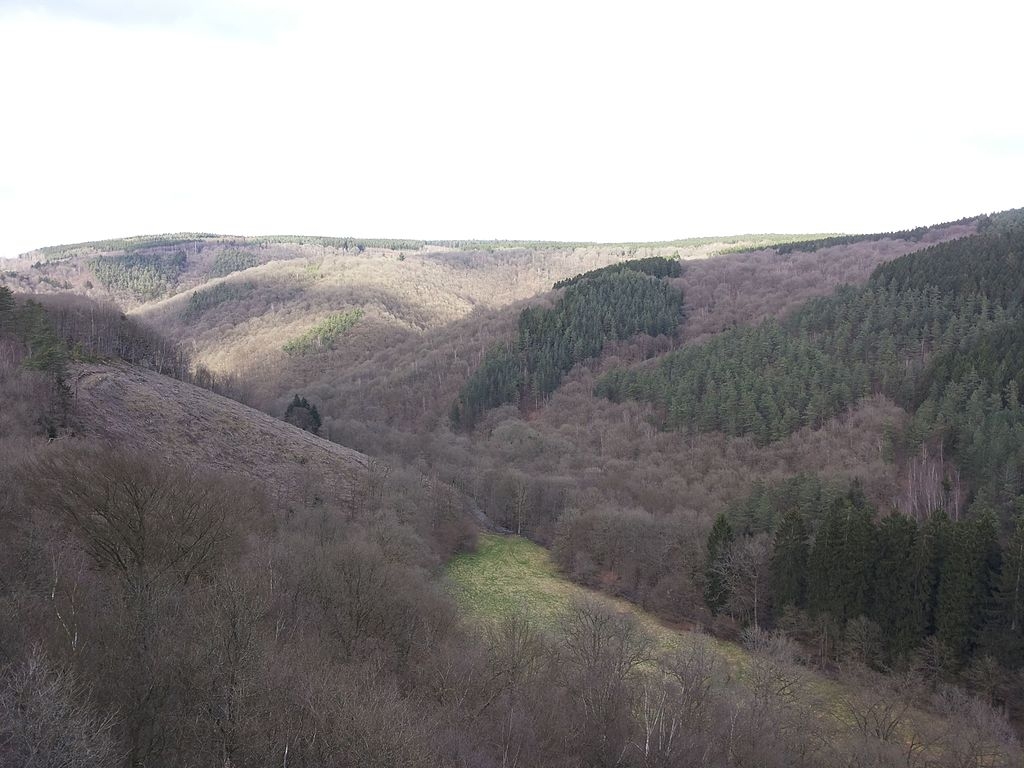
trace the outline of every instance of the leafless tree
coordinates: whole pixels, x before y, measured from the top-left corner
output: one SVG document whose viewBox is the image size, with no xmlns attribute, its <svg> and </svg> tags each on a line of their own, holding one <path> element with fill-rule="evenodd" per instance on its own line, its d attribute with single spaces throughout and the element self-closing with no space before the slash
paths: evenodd
<svg viewBox="0 0 1024 768">
<path fill-rule="evenodd" d="M 766 534 L 760 534 L 752 537 L 742 537 L 734 542 L 725 557 L 721 558 L 715 566 L 727 587 L 730 595 L 728 606 L 730 612 L 739 617 L 750 617 L 754 627 L 759 628 L 769 591 L 770 563 L 773 547 L 771 537 Z"/>
<path fill-rule="evenodd" d="M 0 765 L 27 768 L 105 768 L 119 761 L 121 754 L 113 731 L 115 722 L 112 716 L 99 715 L 88 702 L 88 693 L 70 672 L 57 667 L 36 648 L 24 661 L 0 671 Z"/>
<path fill-rule="evenodd" d="M 944 728 L 937 752 L 940 756 L 938 763 L 943 768 L 1007 768 L 1020 765 L 1024 757 L 1021 748 L 1007 719 L 983 701 L 971 696 L 961 689 L 948 686 L 938 692 L 936 702 L 937 710 L 956 726 Z"/>
<path fill-rule="evenodd" d="M 837 699 L 839 724 L 858 745 L 859 755 L 889 755 L 893 760 L 897 758 L 907 766 L 913 766 L 924 760 L 934 741 L 932 735 L 918 727 L 911 719 L 913 704 L 921 692 L 921 685 L 913 673 L 886 675 L 875 672 L 857 664 L 845 668 L 841 676 L 842 688 Z"/>
<path fill-rule="evenodd" d="M 714 689 L 719 664 L 718 657 L 707 641 L 697 637 L 692 643 L 663 655 L 655 672 L 644 677 L 637 707 L 637 731 L 631 743 L 635 754 L 639 755 L 644 766 L 704 765 L 710 750 L 710 735 L 716 701 Z"/>
<path fill-rule="evenodd" d="M 578 734 L 577 748 L 584 760 L 593 765 L 609 766 L 621 764 L 628 750 L 638 671 L 641 665 L 652 659 L 652 641 L 634 616 L 619 612 L 592 597 L 573 601 L 565 610 L 558 625 L 562 653 L 563 679 L 576 709 L 573 728 Z"/>
<path fill-rule="evenodd" d="M 105 645 L 109 653 L 121 654 L 127 673 L 110 679 L 110 692 L 123 706 L 129 765 L 141 764 L 167 746 L 172 732 L 161 719 L 171 699 L 173 657 L 168 654 L 175 631 L 181 627 L 177 609 L 182 593 L 200 572 L 209 571 L 222 557 L 234 531 L 227 519 L 238 499 L 225 484 L 205 480 L 196 474 L 137 458 L 108 453 L 67 450 L 34 463 L 26 482 L 35 505 L 67 525 L 97 569 L 111 578 Z"/>
</svg>

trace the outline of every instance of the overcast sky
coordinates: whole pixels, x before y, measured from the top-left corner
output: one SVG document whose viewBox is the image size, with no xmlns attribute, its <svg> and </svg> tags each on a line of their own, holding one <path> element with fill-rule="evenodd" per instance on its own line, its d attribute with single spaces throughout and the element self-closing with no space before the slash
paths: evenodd
<svg viewBox="0 0 1024 768">
<path fill-rule="evenodd" d="M 896 229 L 1024 205 L 1024 99 L 1020 98 L 1022 3 L 724 2 L 395 1 L 235 0 L 0 0 L 0 257 L 44 245 L 134 234 L 182 231 L 420 237 L 634 240 L 752 232 L 873 231 Z"/>
</svg>

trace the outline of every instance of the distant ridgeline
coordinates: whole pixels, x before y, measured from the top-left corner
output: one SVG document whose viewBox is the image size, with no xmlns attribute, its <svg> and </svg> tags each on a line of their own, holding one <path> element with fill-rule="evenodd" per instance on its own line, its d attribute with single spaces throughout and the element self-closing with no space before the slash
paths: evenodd
<svg viewBox="0 0 1024 768">
<path fill-rule="evenodd" d="M 918 227 L 911 229 L 882 233 L 851 235 L 834 235 L 812 239 L 804 239 L 781 243 L 773 246 L 780 255 L 791 253 L 795 251 L 811 252 L 822 248 L 888 239 L 897 239 L 919 241 L 931 230 L 956 224 L 964 224 L 985 219 L 987 217 L 969 217 L 953 222 L 949 222 L 942 224 Z"/>
<path fill-rule="evenodd" d="M 661 278 L 679 276 L 681 267 L 677 259 L 650 258 L 624 262 L 589 272 L 556 284 L 555 288 L 565 287 L 565 291 L 552 309 L 526 308 L 520 315 L 518 337 L 513 341 L 494 347 L 465 384 L 451 410 L 451 420 L 456 427 L 471 428 L 485 411 L 503 404 L 527 402 L 529 397 L 539 401 L 557 388 L 563 376 L 576 364 L 598 355 L 607 341 L 625 339 L 640 333 L 654 335 L 674 333 L 682 317 L 682 294 Z"/>
<path fill-rule="evenodd" d="M 186 245 L 200 249 L 208 243 L 241 246 L 261 247 L 272 244 L 290 244 L 320 246 L 347 250 L 354 249 L 362 251 L 367 248 L 378 248 L 394 250 L 421 250 L 426 243 L 418 240 L 279 235 L 250 237 L 217 235 L 212 233 L 177 233 L 161 235 L 128 237 L 42 247 L 38 250 L 48 262 L 65 260 L 84 252 L 113 252 L 122 251 L 126 254 L 155 249 L 167 249 Z"/>
<path fill-rule="evenodd" d="M 914 416 L 902 439 L 905 449 L 937 444 L 959 461 L 975 500 L 997 507 L 1007 516 L 1023 503 L 1024 487 L 1024 307 L 1024 210 L 982 218 L 977 234 L 909 254 L 877 268 L 865 287 L 840 287 L 832 297 L 812 300 L 788 319 L 727 331 L 702 344 L 666 354 L 657 365 L 612 371 L 599 380 L 595 392 L 613 400 L 638 399 L 656 404 L 663 427 L 693 432 L 722 431 L 732 436 L 751 435 L 761 444 L 778 440 L 805 426 L 817 427 L 871 392 L 893 397 Z"/>
</svg>

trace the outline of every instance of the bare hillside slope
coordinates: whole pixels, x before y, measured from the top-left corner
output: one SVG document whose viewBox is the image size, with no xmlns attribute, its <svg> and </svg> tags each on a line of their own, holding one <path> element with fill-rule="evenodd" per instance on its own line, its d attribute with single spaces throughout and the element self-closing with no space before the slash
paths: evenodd
<svg viewBox="0 0 1024 768">
<path fill-rule="evenodd" d="M 204 467 L 209 470 L 245 476 L 273 488 L 282 502 L 307 498 L 314 493 L 329 503 L 348 505 L 357 501 L 372 461 L 364 455 L 321 438 L 234 401 L 186 383 L 153 372 L 123 364 L 86 364 L 77 366 L 71 375 L 77 419 L 86 435 L 114 443 L 122 448 Z"/>
</svg>

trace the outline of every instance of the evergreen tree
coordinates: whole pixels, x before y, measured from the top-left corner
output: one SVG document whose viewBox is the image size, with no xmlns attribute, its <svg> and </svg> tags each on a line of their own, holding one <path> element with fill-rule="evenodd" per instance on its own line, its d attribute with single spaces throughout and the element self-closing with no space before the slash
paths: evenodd
<svg viewBox="0 0 1024 768">
<path fill-rule="evenodd" d="M 558 387 L 563 376 L 576 364 L 598 355 L 607 341 L 625 339 L 640 333 L 655 335 L 674 333 L 682 316 L 682 296 L 665 281 L 631 269 L 597 270 L 570 283 L 554 308 L 548 309 L 533 307 L 523 310 L 519 318 L 518 339 L 494 349 L 464 385 L 450 413 L 455 427 L 470 428 L 487 409 L 506 403 L 539 403 Z M 602 393 L 614 399 L 620 398 L 625 391 L 613 377 L 603 383 Z M 649 382 L 632 378 L 628 383 L 629 392 L 649 390 Z"/>
<path fill-rule="evenodd" d="M 851 490 L 850 494 L 842 503 L 843 537 L 840 555 L 835 564 L 838 574 L 835 591 L 839 608 L 834 614 L 841 623 L 868 614 L 872 601 L 872 587 L 876 558 L 876 531 L 871 511 L 864 502 L 861 490 L 857 487 Z"/>
<path fill-rule="evenodd" d="M 775 534 L 773 555 L 771 563 L 771 573 L 772 603 L 780 613 L 787 606 L 804 607 L 806 603 L 806 582 L 809 552 L 807 527 L 801 514 L 796 508 L 792 508 L 783 515 Z"/>
<path fill-rule="evenodd" d="M 1003 565 L 998 595 L 999 624 L 1000 632 L 996 652 L 1004 665 L 1013 668 L 1024 666 L 1024 513 L 1017 518 L 1016 527 L 1004 551 Z"/>
<path fill-rule="evenodd" d="M 322 424 L 320 415 L 316 406 L 309 403 L 307 399 L 296 394 L 288 406 L 285 413 L 285 421 L 314 434 L 318 434 Z"/>
<path fill-rule="evenodd" d="M 870 616 L 884 630 L 883 635 L 887 658 L 891 661 L 907 655 L 921 639 L 919 625 L 915 612 L 914 555 L 918 530 L 914 521 L 902 515 L 892 514 L 883 520 L 878 530 L 878 551 L 873 588 L 874 597 Z"/>
<path fill-rule="evenodd" d="M 5 286 L 0 286 L 0 331 L 8 330 L 13 322 L 13 316 L 15 304 L 12 292 Z"/>
<path fill-rule="evenodd" d="M 724 514 L 720 514 L 715 521 L 708 538 L 705 566 L 705 580 L 704 599 L 712 613 L 716 613 L 722 609 L 728 600 L 729 596 L 728 588 L 721 570 L 722 563 L 727 556 L 734 539 L 734 533 L 732 527 Z"/>
<path fill-rule="evenodd" d="M 936 617 L 940 578 L 945 567 L 950 545 L 952 524 L 944 511 L 937 511 L 919 529 L 911 561 L 912 609 L 910 620 L 916 645 L 926 637 L 934 634 L 936 630 Z"/>
<path fill-rule="evenodd" d="M 938 639 L 948 647 L 959 661 L 965 661 L 973 649 L 986 622 L 988 609 L 992 605 L 993 589 L 999 566 L 999 559 L 994 516 L 989 512 L 974 520 L 959 522 L 953 526 L 949 554 L 941 573 L 936 614 L 936 632 Z"/>
<path fill-rule="evenodd" d="M 819 615 L 827 614 L 838 619 L 841 612 L 841 603 L 837 592 L 839 587 L 837 570 L 842 554 L 844 531 L 843 518 L 838 505 L 830 506 L 815 535 L 808 561 L 807 590 L 807 604 L 812 614 Z"/>
</svg>

